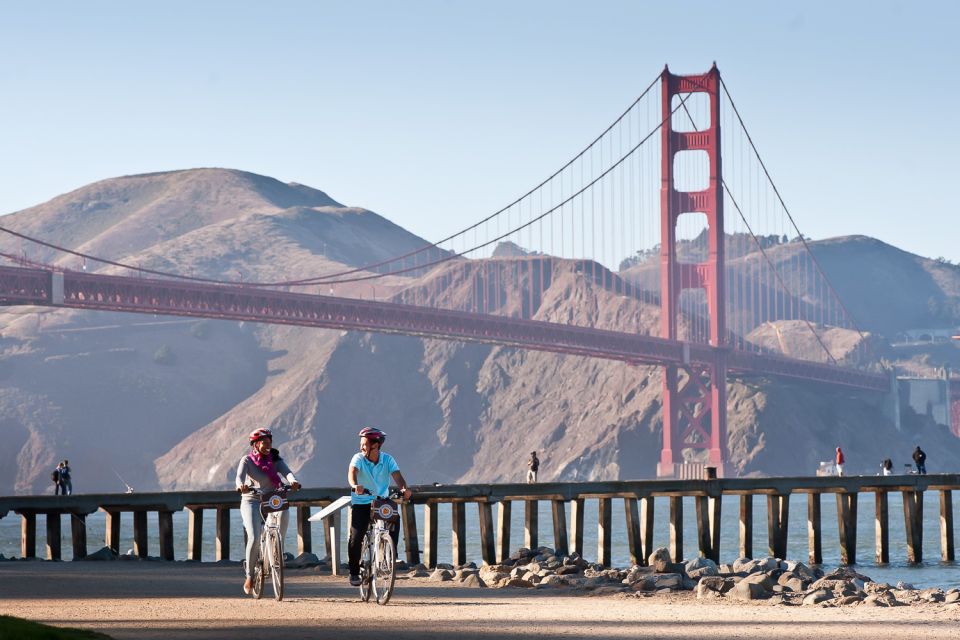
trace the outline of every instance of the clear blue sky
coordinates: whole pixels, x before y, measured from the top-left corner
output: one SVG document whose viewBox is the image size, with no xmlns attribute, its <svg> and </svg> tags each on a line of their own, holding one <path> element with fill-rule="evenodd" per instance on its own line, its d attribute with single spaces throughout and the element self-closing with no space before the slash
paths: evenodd
<svg viewBox="0 0 960 640">
<path fill-rule="evenodd" d="M 2 135 L 0 213 L 17 211 L 96 180 L 128 174 L 206 166 L 232 167 L 314 186 L 347 204 L 370 208 L 428 239 L 457 229 L 501 207 L 561 165 L 619 114 L 667 64 L 677 73 L 696 73 L 716 61 L 803 233 L 816 238 L 856 233 L 871 235 L 921 255 L 960 260 L 956 192 L 960 139 L 956 110 L 960 100 L 960 2 L 583 2 L 492 0 L 481 2 L 165 2 L 17 2 L 0 8 L 0 118 Z"/>
</svg>

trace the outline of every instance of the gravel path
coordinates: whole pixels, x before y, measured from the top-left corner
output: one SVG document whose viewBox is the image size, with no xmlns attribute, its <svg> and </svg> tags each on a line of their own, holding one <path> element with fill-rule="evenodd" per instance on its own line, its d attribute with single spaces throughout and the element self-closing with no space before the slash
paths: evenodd
<svg viewBox="0 0 960 640">
<path fill-rule="evenodd" d="M 120 639 L 289 640 L 319 640 L 385 636 L 402 640 L 451 637 L 461 640 L 504 638 L 680 638 L 745 639 L 790 638 L 821 640 L 825 637 L 903 639 L 957 638 L 960 606 L 944 605 L 886 608 L 851 607 L 847 608 L 789 607 L 767 603 L 698 602 L 691 593 L 647 597 L 571 595 L 565 591 L 469 589 L 422 579 L 399 579 L 393 601 L 385 607 L 358 602 L 358 592 L 344 580 L 306 570 L 288 570 L 287 599 L 278 603 L 266 597 L 258 602 L 241 593 L 242 578 L 238 567 L 154 562 L 61 563 L 0 562 L 0 612 L 49 624 L 93 628 Z"/>
</svg>

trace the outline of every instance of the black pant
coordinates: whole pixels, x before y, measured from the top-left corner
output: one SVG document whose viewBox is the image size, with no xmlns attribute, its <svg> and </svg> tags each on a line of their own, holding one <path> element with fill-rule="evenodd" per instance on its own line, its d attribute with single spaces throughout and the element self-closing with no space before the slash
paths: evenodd
<svg viewBox="0 0 960 640">
<path fill-rule="evenodd" d="M 351 527 L 348 542 L 348 562 L 350 575 L 359 575 L 360 565 L 360 558 L 363 539 L 366 534 L 370 522 L 372 505 L 351 505 Z M 399 537 L 399 527 L 393 524 L 390 528 L 390 535 L 392 539 L 395 553 L 397 548 Z"/>
<path fill-rule="evenodd" d="M 916 465 L 918 474 L 925 475 L 926 473 L 925 464 L 925 460 L 924 462 L 916 461 Z"/>
</svg>

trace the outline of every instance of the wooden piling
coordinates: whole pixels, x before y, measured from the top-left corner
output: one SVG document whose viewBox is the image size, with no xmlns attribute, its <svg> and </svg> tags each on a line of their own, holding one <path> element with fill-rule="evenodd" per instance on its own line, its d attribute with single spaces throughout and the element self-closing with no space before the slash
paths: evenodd
<svg viewBox="0 0 960 640">
<path fill-rule="evenodd" d="M 230 508 L 224 507 L 218 507 L 216 510 L 215 526 L 216 532 L 216 552 L 215 556 L 217 561 L 224 560 L 229 560 L 230 556 Z"/>
<path fill-rule="evenodd" d="M 653 496 L 645 496 L 640 498 L 639 506 L 640 510 L 640 530 L 642 546 L 642 557 L 641 566 L 648 566 L 649 558 L 653 552 L 654 523 L 655 505 Z"/>
<path fill-rule="evenodd" d="M 669 549 L 672 561 L 678 563 L 683 561 L 683 496 L 669 496 Z"/>
<path fill-rule="evenodd" d="M 120 554 L 120 539 L 121 511 L 106 510 L 105 513 L 105 546 L 110 549 L 116 554 Z"/>
<path fill-rule="evenodd" d="M 407 565 L 414 566 L 420 563 L 420 552 L 417 522 L 415 509 L 414 505 L 408 502 L 403 502 L 400 507 L 402 520 L 404 543 L 406 554 Z"/>
<path fill-rule="evenodd" d="M 556 555 L 560 556 L 564 556 L 568 555 L 569 549 L 566 516 L 565 502 L 562 500 L 551 500 L 552 512 L 554 547 Z"/>
<path fill-rule="evenodd" d="M 198 562 L 202 562 L 203 534 L 203 509 L 187 507 L 188 521 L 187 550 L 187 560 Z"/>
<path fill-rule="evenodd" d="M 61 560 L 61 515 L 58 511 L 52 513 L 48 512 L 45 517 L 46 521 L 46 556 L 48 560 Z"/>
<path fill-rule="evenodd" d="M 436 568 L 438 561 L 438 516 L 439 504 L 435 502 L 429 502 L 424 505 L 425 520 L 424 527 L 425 531 L 424 536 L 424 564 L 430 568 Z"/>
<path fill-rule="evenodd" d="M 821 516 L 821 493 L 808 493 L 807 523 L 808 535 L 808 560 L 811 565 L 818 565 L 822 564 L 822 539 Z"/>
<path fill-rule="evenodd" d="M 884 491 L 877 491 L 875 494 L 875 543 L 876 547 L 875 556 L 875 560 L 877 564 L 885 564 L 889 563 L 889 525 L 888 492 Z"/>
<path fill-rule="evenodd" d="M 786 558 L 788 537 L 789 494 L 772 494 L 767 496 L 768 516 L 768 544 L 769 554 L 776 558 L 782 559 Z"/>
<path fill-rule="evenodd" d="M 538 506 L 539 504 L 537 500 L 527 500 L 525 503 L 525 547 L 529 549 L 535 549 L 539 546 L 538 535 Z"/>
<path fill-rule="evenodd" d="M 133 520 L 134 554 L 141 558 L 147 557 L 148 551 L 147 510 L 138 510 L 133 512 Z"/>
<path fill-rule="evenodd" d="M 508 500 L 504 500 L 499 503 L 497 513 L 497 562 L 502 564 L 509 559 L 511 552 L 510 545 L 512 502 Z"/>
<path fill-rule="evenodd" d="M 857 511 L 858 493 L 836 493 L 837 507 L 838 529 L 840 546 L 841 564 L 848 565 L 856 564 Z"/>
<path fill-rule="evenodd" d="M 941 557 L 942 561 L 947 562 L 953 562 L 955 558 L 954 539 L 952 497 L 952 490 L 940 490 L 940 523 Z"/>
<path fill-rule="evenodd" d="M 636 498 L 624 498 L 624 504 L 626 528 L 626 535 L 631 564 L 636 565 L 644 565 L 643 552 L 643 545 L 640 530 L 640 519 L 638 507 L 638 502 Z"/>
<path fill-rule="evenodd" d="M 598 548 L 597 552 L 598 556 L 598 563 L 605 567 L 610 567 L 612 564 L 612 500 L 609 498 L 600 498 L 598 501 L 598 531 L 597 540 Z"/>
<path fill-rule="evenodd" d="M 159 510 L 158 515 L 159 543 L 160 558 L 170 561 L 174 560 L 174 545 L 173 540 L 174 538 L 172 512 L 167 510 Z"/>
<path fill-rule="evenodd" d="M 465 502 L 454 502 L 451 504 L 452 520 L 451 536 L 452 548 L 452 562 L 455 567 L 459 567 L 467 563 L 466 550 Z"/>
<path fill-rule="evenodd" d="M 923 491 L 902 491 L 907 551 L 907 561 L 914 564 L 922 562 L 922 531 Z"/>
<path fill-rule="evenodd" d="M 496 544 L 495 540 L 492 507 L 491 503 L 487 502 L 477 502 L 480 533 L 481 559 L 484 564 L 490 565 L 496 563 Z"/>
<path fill-rule="evenodd" d="M 310 506 L 300 505 L 295 508 L 297 520 L 297 546 L 298 554 L 308 553 L 312 553 L 312 535 L 311 524 L 309 520 L 311 513 Z"/>
<path fill-rule="evenodd" d="M 571 536 L 573 540 L 573 552 L 577 554 L 581 557 L 583 556 L 584 534 L 584 513 L 585 501 L 581 498 L 571 499 Z"/>
<path fill-rule="evenodd" d="M 87 555 L 87 543 L 86 518 L 86 514 L 70 513 L 71 535 L 73 558 L 75 560 L 84 559 Z"/>
<path fill-rule="evenodd" d="M 21 512 L 21 557 L 26 558 L 32 558 L 36 557 L 36 514 L 33 512 Z"/>
<path fill-rule="evenodd" d="M 719 528 L 721 513 L 721 502 L 718 497 L 704 496 L 695 496 L 695 504 L 697 524 L 699 554 L 703 557 L 719 562 L 720 533 Z"/>
<path fill-rule="evenodd" d="M 744 494 L 740 495 L 739 516 L 739 556 L 745 558 L 753 558 L 753 494 Z"/>
</svg>

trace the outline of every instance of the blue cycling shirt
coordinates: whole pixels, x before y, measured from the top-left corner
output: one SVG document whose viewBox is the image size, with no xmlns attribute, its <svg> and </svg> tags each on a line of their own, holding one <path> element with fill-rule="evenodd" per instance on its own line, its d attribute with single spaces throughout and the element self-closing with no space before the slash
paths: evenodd
<svg viewBox="0 0 960 640">
<path fill-rule="evenodd" d="M 350 461 L 350 467 L 358 468 L 357 483 L 370 491 L 372 495 L 359 495 L 355 493 L 351 493 L 351 504 L 356 505 L 370 504 L 374 498 L 379 496 L 384 497 L 388 494 L 392 473 L 400 470 L 393 457 L 388 454 L 381 452 L 377 463 L 375 464 L 365 458 L 362 452 L 357 452 Z"/>
</svg>

